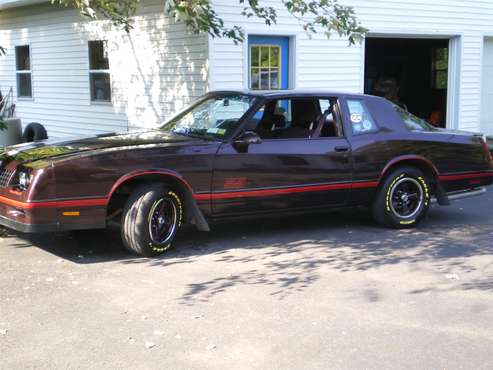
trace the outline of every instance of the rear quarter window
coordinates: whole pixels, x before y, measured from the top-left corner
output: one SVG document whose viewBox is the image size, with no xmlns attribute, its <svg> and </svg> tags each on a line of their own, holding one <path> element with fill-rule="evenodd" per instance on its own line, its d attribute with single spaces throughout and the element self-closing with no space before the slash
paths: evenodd
<svg viewBox="0 0 493 370">
<path fill-rule="evenodd" d="M 353 135 L 358 135 L 370 133 L 377 131 L 377 126 L 368 109 L 363 101 L 354 99 L 348 99 L 347 103 L 349 111 L 351 127 Z"/>
</svg>

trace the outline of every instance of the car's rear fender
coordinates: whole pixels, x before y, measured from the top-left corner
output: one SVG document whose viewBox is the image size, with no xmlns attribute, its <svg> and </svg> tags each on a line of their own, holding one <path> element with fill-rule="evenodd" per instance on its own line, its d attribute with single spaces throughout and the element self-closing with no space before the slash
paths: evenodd
<svg viewBox="0 0 493 370">
<path fill-rule="evenodd" d="M 470 165 L 473 170 L 484 171 L 493 170 L 493 158 L 485 136 L 479 133 L 474 133 L 458 132 L 449 140 L 449 144 L 455 145 L 456 150 L 460 150 L 469 161 Z"/>
<path fill-rule="evenodd" d="M 382 183 L 388 174 L 398 167 L 409 166 L 417 168 L 423 172 L 431 186 L 432 195 L 434 195 L 440 205 L 448 205 L 449 203 L 446 192 L 443 187 L 439 178 L 439 172 L 435 165 L 427 158 L 417 155 L 404 155 L 395 158 L 388 162 L 380 173 L 379 182 L 379 187 Z"/>
<path fill-rule="evenodd" d="M 466 133 L 458 133 L 448 142 L 448 148 L 452 155 L 447 160 L 440 173 L 440 179 L 447 192 L 452 192 L 491 185 L 493 184 L 493 159 L 490 151 L 482 134 Z"/>
</svg>

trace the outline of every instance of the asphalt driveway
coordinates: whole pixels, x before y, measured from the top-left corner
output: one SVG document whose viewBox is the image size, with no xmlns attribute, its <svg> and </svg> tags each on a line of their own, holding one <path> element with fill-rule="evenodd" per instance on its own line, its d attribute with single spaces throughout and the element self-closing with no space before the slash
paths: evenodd
<svg viewBox="0 0 493 370">
<path fill-rule="evenodd" d="M 141 259 L 126 255 L 113 232 L 86 232 L 36 236 L 4 236 L 0 243 L 0 368 L 11 369 L 41 368 L 226 369 L 491 369 L 493 361 L 493 195 L 491 190 L 484 197 L 457 202 L 450 207 L 434 207 L 425 223 L 416 230 L 395 231 L 378 228 L 366 213 L 358 211 L 220 226 L 207 235 L 188 228 L 182 233 L 175 249 L 161 259 Z"/>
</svg>

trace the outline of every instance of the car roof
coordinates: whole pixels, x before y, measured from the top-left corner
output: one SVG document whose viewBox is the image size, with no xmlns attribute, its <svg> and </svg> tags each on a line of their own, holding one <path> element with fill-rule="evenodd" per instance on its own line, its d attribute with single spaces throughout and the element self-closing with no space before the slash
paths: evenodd
<svg viewBox="0 0 493 370">
<path fill-rule="evenodd" d="M 341 92 L 319 89 L 296 89 L 284 90 L 270 91 L 244 90 L 238 89 L 240 90 L 221 90 L 211 91 L 210 94 L 241 94 L 246 95 L 263 97 L 270 98 L 282 97 L 301 96 L 310 96 L 317 95 L 315 96 L 354 97 L 358 98 L 365 97 L 379 98 L 374 96 L 364 94 L 354 93 Z"/>
</svg>

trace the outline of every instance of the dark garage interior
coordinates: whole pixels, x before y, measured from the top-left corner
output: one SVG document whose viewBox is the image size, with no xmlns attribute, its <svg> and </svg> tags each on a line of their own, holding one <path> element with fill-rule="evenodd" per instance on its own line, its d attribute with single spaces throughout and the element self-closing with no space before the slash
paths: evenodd
<svg viewBox="0 0 493 370">
<path fill-rule="evenodd" d="M 438 127 L 445 127 L 446 121 L 448 69 L 448 53 L 449 39 L 416 39 L 394 38 L 367 38 L 365 49 L 365 93 L 368 94 L 384 96 L 404 107 L 410 112 Z M 389 93 L 389 87 L 393 92 Z"/>
</svg>

